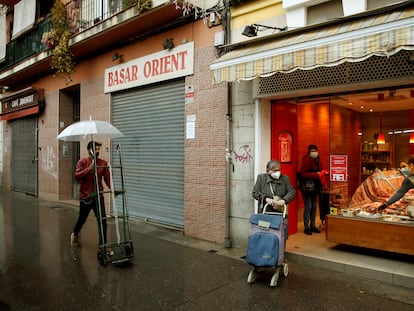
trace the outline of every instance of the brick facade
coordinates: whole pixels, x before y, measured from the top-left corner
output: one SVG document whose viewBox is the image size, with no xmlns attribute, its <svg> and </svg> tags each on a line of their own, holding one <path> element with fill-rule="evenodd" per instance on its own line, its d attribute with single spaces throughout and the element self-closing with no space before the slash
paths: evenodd
<svg viewBox="0 0 414 311">
<path fill-rule="evenodd" d="M 215 85 L 211 84 L 211 76 L 209 65 L 214 58 L 214 47 L 208 47 L 195 50 L 195 75 L 186 78 L 186 85 L 193 85 L 195 92 L 194 103 L 187 104 L 185 108 L 185 116 L 196 115 L 195 139 L 186 139 L 185 146 L 185 193 L 184 230 L 186 235 L 220 243 L 224 241 L 226 221 L 226 162 L 225 158 L 226 138 L 227 88 L 225 84 Z"/>
</svg>

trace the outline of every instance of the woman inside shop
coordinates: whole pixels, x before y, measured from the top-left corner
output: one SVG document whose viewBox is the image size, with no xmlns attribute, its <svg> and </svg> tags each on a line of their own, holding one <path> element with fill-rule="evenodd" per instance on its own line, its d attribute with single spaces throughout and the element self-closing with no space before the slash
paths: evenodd
<svg viewBox="0 0 414 311">
<path fill-rule="evenodd" d="M 320 230 L 315 226 L 316 208 L 318 197 L 321 190 L 320 175 L 322 170 L 322 166 L 319 155 L 317 146 L 313 144 L 308 146 L 308 153 L 302 157 L 302 161 L 300 181 L 300 188 L 304 203 L 304 213 L 303 217 L 304 223 L 304 233 L 308 235 L 312 235 L 312 233 L 320 233 Z"/>
<path fill-rule="evenodd" d="M 395 193 L 390 199 L 380 206 L 379 205 L 378 211 L 382 211 L 383 210 L 403 197 L 409 190 L 414 188 L 414 156 L 411 156 L 406 163 L 408 165 L 400 169 L 401 173 L 406 177 L 403 181 L 400 188 Z"/>
</svg>

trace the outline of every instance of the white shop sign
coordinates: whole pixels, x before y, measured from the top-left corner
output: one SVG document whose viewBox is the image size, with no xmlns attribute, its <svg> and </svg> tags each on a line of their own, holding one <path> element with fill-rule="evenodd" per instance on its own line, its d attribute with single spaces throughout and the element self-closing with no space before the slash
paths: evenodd
<svg viewBox="0 0 414 311">
<path fill-rule="evenodd" d="M 172 50 L 165 50 L 155 53 L 124 63 L 105 69 L 105 81 L 104 92 L 107 93 L 144 85 L 157 82 L 164 81 L 180 77 L 194 74 L 194 41 L 174 47 Z"/>
</svg>

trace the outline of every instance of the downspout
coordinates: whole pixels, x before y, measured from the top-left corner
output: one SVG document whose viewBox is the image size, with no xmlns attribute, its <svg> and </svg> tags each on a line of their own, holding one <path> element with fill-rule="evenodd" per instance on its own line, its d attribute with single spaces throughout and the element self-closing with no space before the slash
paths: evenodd
<svg viewBox="0 0 414 311">
<path fill-rule="evenodd" d="M 226 172 L 227 176 L 226 177 L 226 233 L 224 246 L 227 248 L 232 248 L 232 243 L 230 233 L 230 210 L 231 206 L 230 202 L 231 198 L 230 191 L 231 191 L 230 182 L 230 175 L 234 168 L 232 161 L 231 153 L 232 149 L 232 132 L 231 128 L 232 122 L 232 116 L 231 111 L 232 107 L 231 102 L 232 98 L 231 93 L 231 83 L 227 83 L 227 112 L 226 116 L 227 120 L 227 126 L 226 133 L 227 137 L 226 150 L 226 159 L 227 163 Z"/>
<path fill-rule="evenodd" d="M 232 103 L 232 98 L 231 94 L 232 88 L 231 82 L 227 82 L 227 108 L 226 117 L 227 121 L 226 136 L 226 163 L 227 161 L 226 170 L 226 229 L 225 236 L 224 247 L 228 248 L 232 248 L 232 243 L 230 231 L 230 219 L 231 197 L 230 193 L 231 189 L 230 184 L 231 171 L 233 171 L 233 166 L 231 154 L 232 148 Z M 225 44 L 227 45 L 231 43 L 230 36 L 231 30 L 230 23 L 231 19 L 230 12 L 230 5 L 229 0 L 224 0 L 225 10 L 226 10 L 225 25 Z"/>
</svg>

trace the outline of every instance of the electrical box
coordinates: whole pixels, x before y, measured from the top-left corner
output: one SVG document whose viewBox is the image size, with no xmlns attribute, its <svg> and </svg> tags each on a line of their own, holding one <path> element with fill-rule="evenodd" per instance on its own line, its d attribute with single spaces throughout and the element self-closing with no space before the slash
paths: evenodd
<svg viewBox="0 0 414 311">
<path fill-rule="evenodd" d="M 215 33 L 215 37 L 214 44 L 215 47 L 222 46 L 224 45 L 224 31 L 220 31 L 220 32 Z"/>
</svg>

